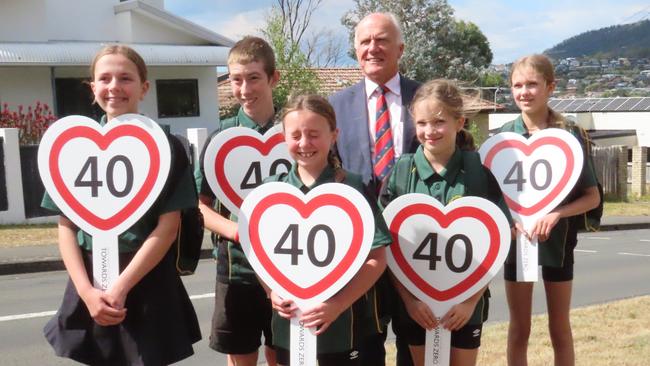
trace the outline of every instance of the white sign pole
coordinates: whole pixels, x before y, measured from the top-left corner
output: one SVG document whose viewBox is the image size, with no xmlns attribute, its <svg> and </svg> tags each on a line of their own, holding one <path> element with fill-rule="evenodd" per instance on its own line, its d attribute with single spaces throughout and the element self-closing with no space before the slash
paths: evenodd
<svg viewBox="0 0 650 366">
<path fill-rule="evenodd" d="M 425 356 L 425 365 L 429 366 L 432 365 L 450 365 L 451 334 L 449 330 L 445 329 L 439 324 L 435 329 L 426 331 Z M 437 319 L 440 321 L 441 317 Z"/>
<path fill-rule="evenodd" d="M 517 261 L 517 271 L 516 278 L 518 282 L 538 282 L 538 241 L 536 237 L 531 240 L 530 241 L 524 233 L 517 233 L 516 237 L 517 241 L 516 247 L 517 251 L 516 255 Z"/>
<path fill-rule="evenodd" d="M 314 361 L 317 359 L 317 337 L 314 333 L 314 329 L 305 327 L 303 322 L 299 320 L 303 314 L 300 310 L 296 312 L 296 317 L 291 318 L 290 329 L 290 359 L 292 365 L 305 366 L 315 365 Z"/>
<path fill-rule="evenodd" d="M 239 219 L 239 235 L 243 251 L 259 278 L 280 297 L 293 300 L 299 309 L 306 309 L 326 301 L 350 281 L 366 261 L 374 239 L 374 216 L 366 198 L 357 190 L 344 184 L 329 183 L 318 186 L 305 195 L 297 188 L 286 183 L 272 182 L 261 185 L 248 194 L 241 205 Z M 292 365 L 316 365 L 316 336 L 299 321 L 301 312 L 292 319 L 290 329 L 290 359 Z"/>
<path fill-rule="evenodd" d="M 118 238 L 116 235 L 109 233 L 96 233 L 93 237 L 92 255 L 94 287 L 102 290 L 106 290 L 114 284 L 119 275 L 119 261 Z"/>
<path fill-rule="evenodd" d="M 60 211 L 81 229 L 93 237 L 93 285 L 103 290 L 109 289 L 119 275 L 119 258 L 118 235 L 125 231 L 138 221 L 156 201 L 166 182 L 170 170 L 171 153 L 167 137 L 162 129 L 152 120 L 140 115 L 126 114 L 113 119 L 103 126 L 88 117 L 80 116 L 68 116 L 57 121 L 46 131 L 39 146 L 38 157 L 39 174 L 46 190 Z"/>
<path fill-rule="evenodd" d="M 528 139 L 516 133 L 504 132 L 491 137 L 483 143 L 479 150 L 483 163 L 491 170 L 503 191 L 504 197 L 514 219 L 519 221 L 527 231 L 541 218 L 558 206 L 572 190 L 580 176 L 583 164 L 583 150 L 578 140 L 569 132 L 556 128 L 549 128 L 535 133 Z M 538 246 L 536 237 L 529 240 L 522 235 L 517 235 L 516 255 L 517 265 L 517 281 L 534 282 L 538 280 Z"/>
<path fill-rule="evenodd" d="M 502 266 L 508 252 L 510 241 L 510 230 L 508 221 L 502 211 L 490 201 L 477 197 L 461 197 L 444 206 L 430 195 L 416 193 L 399 196 L 387 206 L 383 213 L 393 239 L 387 258 L 388 266 L 399 282 L 415 296 L 430 307 L 434 315 L 439 318 L 443 318 L 452 306 L 462 302 L 483 289 Z M 448 365 L 450 358 L 450 332 L 440 327 L 427 332 L 425 347 L 425 365 Z"/>
</svg>

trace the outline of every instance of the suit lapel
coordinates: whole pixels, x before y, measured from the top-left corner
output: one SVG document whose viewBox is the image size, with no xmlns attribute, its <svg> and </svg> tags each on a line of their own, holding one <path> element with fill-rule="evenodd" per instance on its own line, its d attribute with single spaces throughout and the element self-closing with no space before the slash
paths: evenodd
<svg viewBox="0 0 650 366">
<path fill-rule="evenodd" d="M 403 139 L 402 154 L 413 152 L 411 148 L 415 134 L 415 130 L 411 115 L 409 111 L 410 105 L 414 95 L 415 89 L 411 87 L 411 83 L 407 83 L 407 79 L 400 74 L 400 85 L 402 100 L 402 120 L 404 121 L 403 130 Z"/>
</svg>

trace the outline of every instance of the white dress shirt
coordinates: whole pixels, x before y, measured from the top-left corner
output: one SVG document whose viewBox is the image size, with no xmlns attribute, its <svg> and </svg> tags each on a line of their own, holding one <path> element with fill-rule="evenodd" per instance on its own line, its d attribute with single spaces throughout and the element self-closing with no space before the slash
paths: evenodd
<svg viewBox="0 0 650 366">
<path fill-rule="evenodd" d="M 403 111 L 400 84 L 399 72 L 384 85 L 391 91 L 385 94 L 386 101 L 389 109 L 391 129 L 395 154 L 395 158 L 399 157 L 403 149 L 404 122 L 402 116 Z M 380 94 L 376 91 L 380 85 L 365 77 L 365 84 L 367 100 L 368 116 L 368 124 L 371 141 L 371 155 L 374 151 L 375 134 L 376 120 L 376 111 L 377 101 Z"/>
</svg>

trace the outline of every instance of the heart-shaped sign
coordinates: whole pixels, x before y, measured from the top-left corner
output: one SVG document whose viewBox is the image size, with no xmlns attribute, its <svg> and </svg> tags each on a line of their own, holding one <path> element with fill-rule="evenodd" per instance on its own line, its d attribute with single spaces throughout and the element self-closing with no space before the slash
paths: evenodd
<svg viewBox="0 0 650 366">
<path fill-rule="evenodd" d="M 570 192 L 580 177 L 583 164 L 583 151 L 579 142 L 572 134 L 564 130 L 555 128 L 549 128 L 535 133 L 528 139 L 516 133 L 510 132 L 499 133 L 486 140 L 479 150 L 484 165 L 489 168 L 496 178 L 504 194 L 505 199 L 515 219 L 527 223 L 533 222 L 557 207 Z"/>
<path fill-rule="evenodd" d="M 387 258 L 389 267 L 398 280 L 413 294 L 431 307 L 437 316 L 443 316 L 450 307 L 467 299 L 487 284 L 503 265 L 510 246 L 510 230 L 508 220 L 498 206 L 487 200 L 477 197 L 464 197 L 453 201 L 445 207 L 431 196 L 416 193 L 399 196 L 387 206 L 383 213 L 393 238 Z"/>
<path fill-rule="evenodd" d="M 206 147 L 203 164 L 205 175 L 209 185 L 219 201 L 231 212 L 237 214 L 244 198 L 266 178 L 273 175 L 289 171 L 293 160 L 289 154 L 280 124 L 270 129 L 263 135 L 249 128 L 241 127 L 235 127 L 224 130 L 215 136 Z"/>
<path fill-rule="evenodd" d="M 152 120 L 140 115 L 126 114 L 113 119 L 104 126 L 89 118 L 82 116 L 68 116 L 57 121 L 47 130 L 41 141 L 38 152 L 39 173 L 47 191 L 58 208 L 79 227 L 92 235 L 96 233 L 111 233 L 117 235 L 131 227 L 150 207 L 156 200 L 165 184 L 170 168 L 170 149 L 168 140 L 163 130 Z"/>
<path fill-rule="evenodd" d="M 293 299 L 300 308 L 325 301 L 349 282 L 366 260 L 374 238 L 374 220 L 371 208 L 362 194 L 347 185 L 334 183 L 320 185 L 305 195 L 298 189 L 286 183 L 273 182 L 259 186 L 246 197 L 241 207 L 239 219 L 240 242 L 250 264 L 262 281 L 284 298 Z"/>
</svg>

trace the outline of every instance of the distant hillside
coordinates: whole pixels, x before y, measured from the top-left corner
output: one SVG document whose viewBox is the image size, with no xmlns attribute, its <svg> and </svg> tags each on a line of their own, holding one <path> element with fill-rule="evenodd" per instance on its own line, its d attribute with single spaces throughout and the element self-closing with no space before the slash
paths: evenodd
<svg viewBox="0 0 650 366">
<path fill-rule="evenodd" d="M 586 57 L 591 56 L 612 58 L 617 57 L 645 58 L 650 57 L 650 20 L 644 20 L 632 24 L 618 25 L 587 32 L 581 34 L 570 38 L 543 52 L 554 59 L 570 57 Z"/>
</svg>

